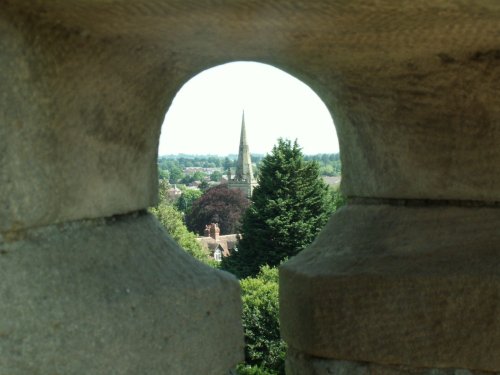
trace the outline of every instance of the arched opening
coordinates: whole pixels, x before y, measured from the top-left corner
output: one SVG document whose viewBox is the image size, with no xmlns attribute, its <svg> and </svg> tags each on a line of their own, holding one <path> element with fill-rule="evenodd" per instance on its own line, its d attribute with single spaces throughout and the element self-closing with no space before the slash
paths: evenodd
<svg viewBox="0 0 500 375">
<path fill-rule="evenodd" d="M 159 145 L 159 168 L 160 192 L 178 202 L 177 207 L 183 215 L 208 187 L 224 182 L 233 187 L 237 167 L 242 125 L 245 124 L 245 141 L 248 147 L 256 186 L 259 172 L 259 164 L 266 154 L 270 154 L 278 139 L 296 140 L 306 161 L 316 161 L 319 165 L 319 172 L 324 182 L 337 190 L 340 182 L 340 162 L 338 140 L 331 115 L 324 103 L 311 88 L 298 79 L 280 69 L 266 64 L 247 61 L 240 61 L 220 65 L 201 72 L 184 84 L 175 97 L 164 119 Z M 207 216 L 206 222 L 188 226 L 199 235 L 203 235 L 207 225 L 213 224 Z M 239 188 L 250 198 L 251 190 L 246 191 L 245 184 L 240 184 Z M 220 227 L 221 234 L 229 234 L 227 224 Z M 234 231 L 235 225 L 229 227 Z"/>
<path fill-rule="evenodd" d="M 127 373 L 222 374 L 240 359 L 242 338 L 239 318 L 240 294 L 236 281 L 226 273 L 216 272 L 194 261 L 161 231 L 156 220 L 143 212 L 157 197 L 156 154 L 165 105 L 188 75 L 231 59 L 256 59 L 277 65 L 311 83 L 334 112 L 343 146 L 343 187 L 353 203 L 339 212 L 315 243 L 281 268 L 282 327 L 288 343 L 297 353 L 291 373 L 361 371 L 400 373 L 401 368 L 381 369 L 383 363 L 409 367 L 407 372 L 494 372 L 500 369 L 498 253 L 499 147 L 498 80 L 498 5 L 492 1 L 475 6 L 466 2 L 368 2 L 291 2 L 97 1 L 6 1 L 0 10 L 2 82 L 0 141 L 0 268 L 2 272 L 0 322 L 0 373 Z M 344 360 L 359 361 L 354 367 Z"/>
<path fill-rule="evenodd" d="M 343 203 L 339 193 L 340 163 L 338 142 L 332 118 L 326 106 L 312 89 L 296 78 L 270 65 L 252 62 L 235 62 L 214 67 L 197 74 L 180 89 L 166 115 L 161 134 L 158 163 L 160 184 L 160 206 L 153 211 L 170 232 L 188 252 L 210 265 L 233 273 L 240 279 L 243 292 L 243 322 L 248 342 L 253 339 L 258 349 L 246 347 L 247 369 L 256 366 L 263 370 L 283 373 L 284 345 L 279 336 L 278 307 L 278 279 L 277 266 L 286 259 L 295 255 L 308 246 L 326 223 L 328 217 Z M 172 227 L 161 212 L 168 205 L 175 208 L 191 236 L 196 235 L 196 243 L 184 241 Z M 271 316 L 264 330 L 255 327 L 263 322 L 251 322 L 249 316 L 256 313 Z M 257 301 L 263 298 L 271 300 L 267 307 L 258 306 Z M 259 241 L 258 231 L 266 233 L 264 242 Z M 273 213 L 268 213 L 270 206 L 279 202 Z M 200 256 L 200 250 L 206 252 L 207 260 Z"/>
</svg>

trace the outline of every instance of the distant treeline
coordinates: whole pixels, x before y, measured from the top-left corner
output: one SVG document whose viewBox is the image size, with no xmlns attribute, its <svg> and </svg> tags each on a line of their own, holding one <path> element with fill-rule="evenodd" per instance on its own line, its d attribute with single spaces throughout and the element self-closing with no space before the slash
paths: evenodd
<svg viewBox="0 0 500 375">
<path fill-rule="evenodd" d="M 217 168 L 220 172 L 224 173 L 230 168 L 234 171 L 237 161 L 237 155 L 220 156 L 212 155 L 193 155 L 182 154 L 178 155 L 167 155 L 159 157 L 158 162 L 159 178 L 167 180 L 172 184 L 187 181 L 186 168 L 197 168 L 212 169 Z M 310 161 L 316 161 L 320 166 L 320 174 L 326 176 L 339 176 L 341 172 L 341 165 L 339 153 L 327 154 L 305 155 L 305 160 Z M 259 162 L 266 156 L 261 154 L 251 155 L 252 162 L 255 168 L 254 173 L 258 175 Z M 213 174 L 212 170 L 205 172 L 198 170 L 196 178 L 199 179 L 204 173 L 209 177 Z"/>
<path fill-rule="evenodd" d="M 333 154 L 324 154 L 308 155 L 304 155 L 304 159 L 307 161 L 315 161 L 319 163 L 320 167 L 320 174 L 323 176 L 341 176 L 341 162 L 339 153 L 335 153 Z"/>
</svg>

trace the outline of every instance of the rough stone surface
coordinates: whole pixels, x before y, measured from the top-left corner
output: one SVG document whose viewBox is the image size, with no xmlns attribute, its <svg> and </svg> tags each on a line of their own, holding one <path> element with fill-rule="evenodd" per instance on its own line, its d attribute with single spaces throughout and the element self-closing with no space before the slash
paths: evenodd
<svg viewBox="0 0 500 375">
<path fill-rule="evenodd" d="M 71 375 L 90 374 L 100 375 L 175 374 L 224 374 L 242 359 L 243 345 L 240 292 L 238 282 L 229 274 L 214 270 L 196 261 L 177 246 L 159 226 L 154 218 L 147 214 L 109 219 L 81 221 L 21 232 L 15 238 L 3 236 L 0 240 L 0 354 L 0 374 L 16 375 L 59 374 Z"/>
<path fill-rule="evenodd" d="M 496 1 L 427 0 L 396 5 L 392 0 L 367 3 L 363 1 L 304 1 L 270 2 L 262 0 L 241 1 L 93 0 L 3 0 L 0 11 L 1 49 L 0 84 L 2 88 L 0 148 L 3 160 L 0 187 L 0 231 L 81 218 L 96 217 L 132 211 L 149 205 L 155 198 L 155 156 L 162 117 L 181 84 L 204 69 L 233 60 L 253 60 L 272 64 L 300 77 L 322 97 L 335 119 L 343 158 L 343 189 L 349 196 L 500 201 L 500 169 L 500 148 L 496 146 L 500 136 L 498 90 L 500 67 L 497 35 L 500 31 L 500 4 Z"/>
<path fill-rule="evenodd" d="M 2 88 L 0 106 L 0 232 L 10 231 L 74 219 L 100 217 L 129 212 L 151 206 L 156 198 L 156 159 L 159 130 L 166 107 L 162 100 L 165 94 L 148 85 L 159 77 L 157 68 L 150 67 L 146 61 L 130 66 L 124 62 L 133 57 L 138 61 L 143 54 L 135 50 L 127 50 L 116 41 L 97 41 L 74 30 L 66 30 L 56 26 L 40 26 L 36 20 L 19 20 L 14 17 L 6 19 L 0 10 L 0 84 Z"/>
<path fill-rule="evenodd" d="M 282 275 L 284 336 L 299 350 L 316 356 L 412 365 L 419 367 L 473 368 L 499 370 L 499 246 L 497 208 L 445 208 L 371 207 L 361 199 L 409 199 L 487 202 L 500 202 L 500 96 L 499 1 L 429 0 L 397 2 L 390 0 L 241 1 L 227 0 L 0 0 L 0 232 L 5 241 L 14 241 L 25 229 L 80 219 L 105 217 L 147 208 L 156 198 L 156 153 L 162 117 L 182 84 L 206 68 L 234 60 L 252 60 L 271 64 L 299 77 L 321 96 L 335 120 L 342 154 L 344 192 L 363 203 L 341 211 L 311 249 L 285 266 Z M 156 307 L 142 311 L 141 320 L 120 320 L 127 303 L 112 304 L 111 292 L 101 290 L 100 277 L 116 285 L 138 270 L 120 253 L 156 268 L 149 252 L 149 226 L 115 232 L 110 228 L 88 230 L 91 248 L 84 246 L 82 237 L 73 244 L 64 232 L 55 229 L 39 243 L 18 239 L 19 251 L 3 252 L 1 292 L 2 324 L 27 323 L 15 330 L 19 336 L 0 335 L 0 340 L 9 340 L 0 363 L 12 373 L 33 372 L 39 367 L 70 374 L 77 372 L 84 354 L 87 367 L 131 362 L 143 355 L 152 366 L 172 356 L 148 348 L 158 343 L 147 336 L 159 333 L 148 330 L 160 314 Z M 206 292 L 205 273 L 195 276 L 191 261 L 181 257 L 173 264 L 161 257 L 167 275 L 145 272 L 131 279 L 147 291 L 168 279 L 170 289 L 162 295 L 174 295 L 168 306 L 201 302 L 197 306 L 213 306 Z M 168 366 L 197 366 L 214 352 L 207 340 L 196 344 L 198 328 L 190 328 L 194 336 L 171 349 L 178 357 Z M 62 297 L 45 304 L 38 295 L 62 277 Z M 50 364 L 52 356 L 41 355 L 39 342 L 44 342 L 48 353 L 71 353 L 69 365 Z M 194 306 L 186 317 L 172 316 L 168 327 L 182 327 L 184 319 L 201 321 Z M 92 260 L 110 265 L 105 278 L 100 270 L 74 268 Z M 49 330 L 52 312 L 65 316 L 63 330 Z M 121 356 L 110 345 L 100 346 L 93 336 L 116 340 Z M 204 333 L 215 338 L 223 325 L 221 320 Z M 86 314 L 93 319 L 75 327 L 66 322 L 85 318 Z M 192 361 L 190 348 L 202 346 L 196 361 Z M 77 276 L 78 285 L 71 281 L 68 271 Z M 89 353 L 102 353 L 110 358 L 98 355 L 95 362 Z M 140 336 L 137 330 L 145 324 L 147 332 Z M 146 242 L 135 243 L 128 233 Z M 67 265 L 72 256 L 81 263 Z M 108 326 L 95 326 L 103 318 Z M 82 309 L 83 317 L 70 307 Z M 13 297 L 15 305 L 4 303 Z"/>
<path fill-rule="evenodd" d="M 286 371 L 287 375 L 500 375 L 500 372 L 473 371 L 465 369 L 427 368 L 411 368 L 406 366 L 386 365 L 382 365 L 364 362 L 357 362 L 331 359 L 317 358 L 313 357 L 294 351 L 293 348 L 288 348 L 286 363 L 287 367 Z"/>
<path fill-rule="evenodd" d="M 280 273 L 280 313 L 282 333 L 286 341 L 297 350 L 317 357 L 364 361 L 386 364 L 399 364 L 418 367 L 465 368 L 492 371 L 500 370 L 500 264 L 498 254 L 500 246 L 500 208 L 491 208 L 435 206 L 431 207 L 412 207 L 381 205 L 350 205 L 338 211 L 310 247 L 282 266 Z"/>
</svg>

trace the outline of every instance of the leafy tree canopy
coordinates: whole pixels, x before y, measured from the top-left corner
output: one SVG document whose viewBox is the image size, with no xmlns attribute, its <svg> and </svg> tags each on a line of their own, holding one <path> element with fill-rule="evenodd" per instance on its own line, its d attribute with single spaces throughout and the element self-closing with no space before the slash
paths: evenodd
<svg viewBox="0 0 500 375">
<path fill-rule="evenodd" d="M 208 189 L 199 199 L 193 202 L 190 212 L 186 216 L 186 222 L 189 229 L 202 235 L 206 225 L 212 223 L 218 223 L 220 228 L 221 234 L 226 234 L 235 233 L 239 224 L 241 216 L 248 206 L 249 201 L 240 190 L 230 190 L 225 183 Z"/>
<path fill-rule="evenodd" d="M 278 269 L 267 266 L 263 266 L 256 277 L 243 279 L 240 283 L 242 291 L 243 311 L 242 318 L 245 336 L 245 365 L 238 367 L 238 374 L 244 374 L 265 375 L 284 374 L 284 362 L 286 346 L 280 337 L 278 289 Z"/>
<path fill-rule="evenodd" d="M 272 152 L 263 159 L 260 165 L 259 186 L 255 188 L 252 197 L 252 204 L 245 213 L 242 224 L 242 239 L 238 245 L 239 251 L 230 257 L 223 259 L 222 268 L 234 273 L 241 278 L 257 274 L 261 265 L 267 264 L 271 266 L 276 266 L 285 258 L 295 255 L 313 241 L 316 236 L 323 227 L 334 209 L 331 194 L 327 186 L 319 176 L 319 164 L 315 161 L 305 161 L 301 150 L 296 141 L 292 144 L 289 140 L 278 139 L 278 144 L 274 146 Z"/>
<path fill-rule="evenodd" d="M 333 188 L 330 188 L 330 193 L 332 197 L 333 212 L 334 211 L 336 211 L 345 204 L 346 204 L 346 200 L 345 196 L 343 196 L 338 186 Z"/>
<path fill-rule="evenodd" d="M 185 214 L 189 213 L 191 209 L 193 202 L 200 198 L 203 194 L 201 190 L 195 189 L 188 189 L 184 188 L 183 190 L 182 188 L 182 194 L 176 202 L 175 205 L 177 209 Z"/>
<path fill-rule="evenodd" d="M 160 183 L 160 189 L 159 202 L 158 206 L 150 208 L 150 212 L 153 214 L 172 237 L 183 249 L 197 259 L 209 265 L 216 267 L 218 262 L 216 262 L 209 257 L 207 252 L 203 248 L 201 244 L 196 239 L 196 235 L 188 230 L 183 221 L 183 214 L 175 208 L 173 203 L 169 200 L 167 192 L 169 187 L 165 180 Z"/>
<path fill-rule="evenodd" d="M 210 187 L 207 181 L 202 181 L 198 187 L 202 192 L 206 192 L 209 188 Z"/>
<path fill-rule="evenodd" d="M 210 180 L 215 182 L 219 182 L 222 178 L 223 175 L 222 174 L 220 171 L 214 171 L 210 176 Z"/>
</svg>

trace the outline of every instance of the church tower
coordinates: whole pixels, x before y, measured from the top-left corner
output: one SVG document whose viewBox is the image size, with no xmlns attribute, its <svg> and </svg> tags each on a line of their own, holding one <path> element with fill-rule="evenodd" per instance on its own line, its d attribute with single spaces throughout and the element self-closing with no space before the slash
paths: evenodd
<svg viewBox="0 0 500 375">
<path fill-rule="evenodd" d="M 242 119 L 240 141 L 237 165 L 235 175 L 233 179 L 229 179 L 228 186 L 231 189 L 237 189 L 243 191 L 247 197 L 251 197 L 254 188 L 257 184 L 256 180 L 254 179 L 250 153 L 246 135 L 245 118 L 243 111 Z"/>
</svg>

